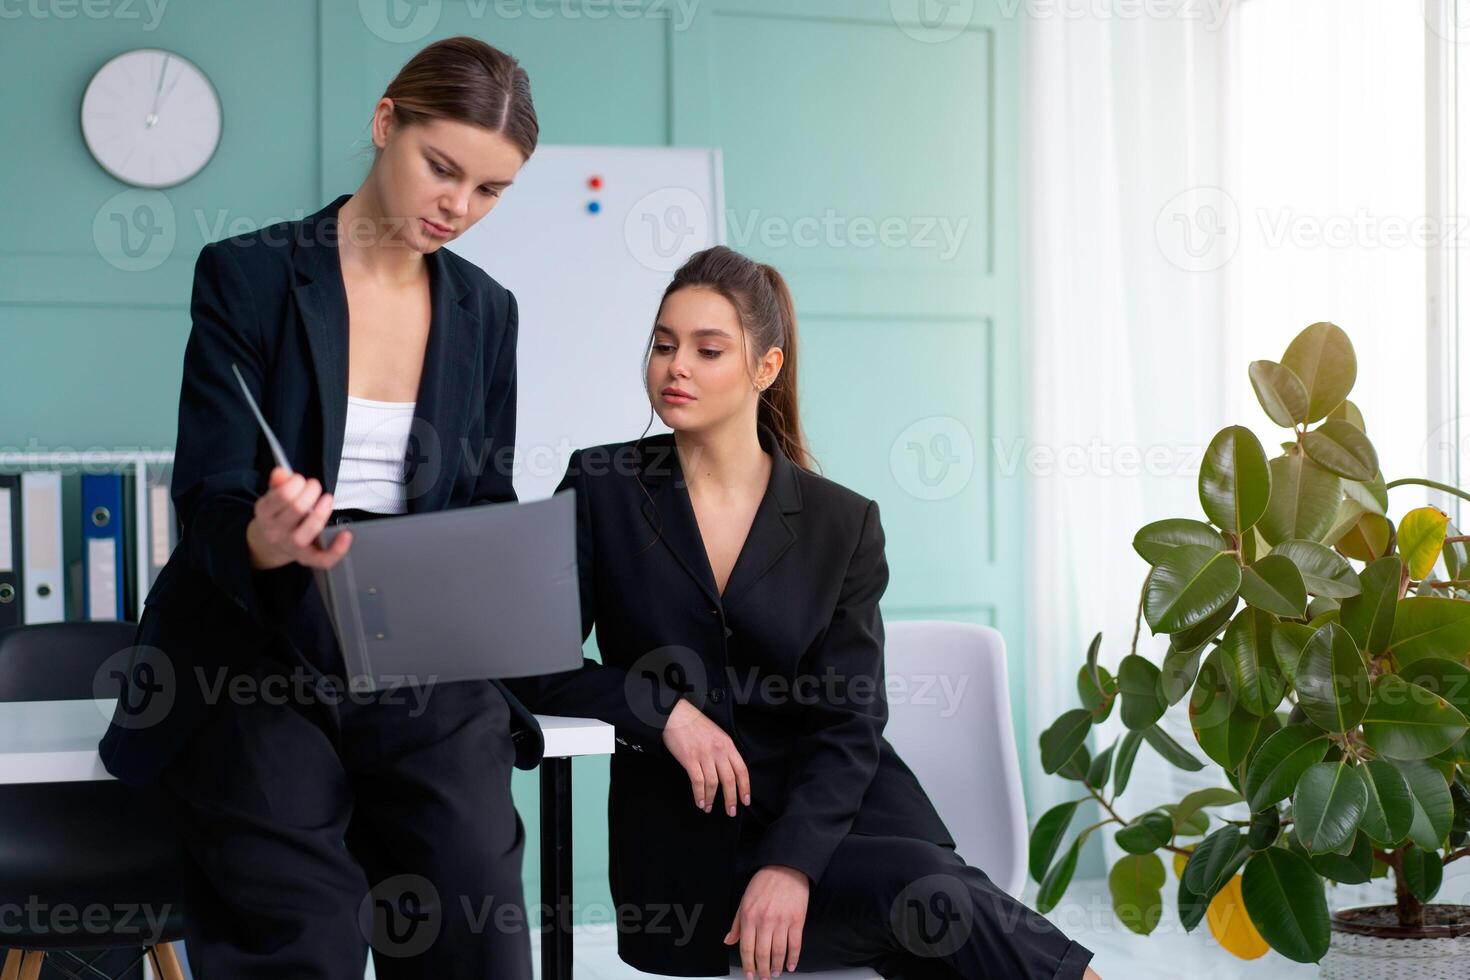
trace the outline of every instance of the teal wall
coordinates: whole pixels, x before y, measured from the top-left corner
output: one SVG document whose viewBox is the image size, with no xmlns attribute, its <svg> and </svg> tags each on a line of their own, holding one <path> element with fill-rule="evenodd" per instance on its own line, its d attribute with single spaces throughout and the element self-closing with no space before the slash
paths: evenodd
<svg viewBox="0 0 1470 980">
<path fill-rule="evenodd" d="M 172 448 L 192 269 L 200 245 L 242 229 L 311 212 L 362 180 L 369 113 L 393 72 L 422 45 L 444 35 L 471 33 L 510 51 L 528 68 L 546 143 L 718 146 L 725 152 L 727 242 L 787 274 L 798 305 L 802 398 L 809 436 L 825 474 L 879 500 L 893 579 L 882 607 L 889 618 L 935 617 L 994 624 L 1008 637 L 1017 736 L 1023 732 L 1027 654 L 1022 583 L 1023 474 L 1003 472 L 992 445 L 1014 446 L 1021 424 L 1017 200 L 1018 25 L 999 0 L 943 6 L 922 0 L 480 0 L 394 4 L 407 20 L 399 35 L 383 4 L 353 0 L 192 0 L 167 4 L 156 22 L 146 2 L 81 5 L 41 0 L 5 6 L 0 23 L 0 90 L 7 93 L 7 145 L 0 159 L 0 450 Z M 223 102 L 225 125 L 217 155 L 197 178 L 165 192 L 176 213 L 177 238 L 167 260 L 147 271 L 122 271 L 109 262 L 118 244 L 93 235 L 93 222 L 125 188 L 91 161 L 78 127 L 79 100 L 92 73 L 113 54 L 145 45 L 167 48 L 190 58 L 210 76 Z M 576 765 L 578 918 L 607 921 L 605 798 L 607 760 L 581 760 Z M 517 772 L 514 790 L 528 827 L 527 896 L 537 896 L 535 775 Z M 970 14 L 968 22 L 933 25 L 920 12 Z M 525 243 L 554 252 L 555 241 Z"/>
</svg>

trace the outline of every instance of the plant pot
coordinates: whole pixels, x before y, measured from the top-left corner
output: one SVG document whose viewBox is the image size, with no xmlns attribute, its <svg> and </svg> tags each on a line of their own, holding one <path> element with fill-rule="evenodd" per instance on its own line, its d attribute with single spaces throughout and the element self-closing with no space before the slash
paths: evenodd
<svg viewBox="0 0 1470 980">
<path fill-rule="evenodd" d="M 1425 923 L 1423 927 L 1402 927 L 1397 924 L 1396 906 L 1392 905 L 1360 906 L 1336 910 L 1331 917 L 1331 939 L 1328 953 L 1320 962 L 1321 977 L 1330 980 L 1470 980 L 1470 905 L 1431 904 L 1424 906 Z"/>
</svg>

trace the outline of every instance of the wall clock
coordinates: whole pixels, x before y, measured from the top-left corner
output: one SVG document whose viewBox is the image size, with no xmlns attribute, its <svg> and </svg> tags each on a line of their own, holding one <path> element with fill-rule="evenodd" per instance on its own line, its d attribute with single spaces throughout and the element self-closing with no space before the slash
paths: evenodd
<svg viewBox="0 0 1470 980">
<path fill-rule="evenodd" d="M 172 52 L 148 48 L 129 51 L 112 58 L 98 70 L 86 88 L 81 107 L 81 126 L 87 147 L 100 166 L 119 180 L 138 187 L 161 188 L 183 183 L 204 168 L 215 152 L 222 130 L 222 109 L 211 81 L 190 61 Z"/>
</svg>

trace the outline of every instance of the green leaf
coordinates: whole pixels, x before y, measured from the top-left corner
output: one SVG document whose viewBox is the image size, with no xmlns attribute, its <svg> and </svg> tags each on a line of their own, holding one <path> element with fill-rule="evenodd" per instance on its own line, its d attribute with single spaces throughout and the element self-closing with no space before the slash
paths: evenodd
<svg viewBox="0 0 1470 980">
<path fill-rule="evenodd" d="M 1403 679 L 1441 696 L 1463 715 L 1470 719 L 1470 667 L 1460 661 L 1447 658 L 1425 658 L 1415 661 L 1398 672 Z"/>
<path fill-rule="evenodd" d="M 1319 762 L 1308 768 L 1296 787 L 1293 810 L 1297 837 L 1310 852 L 1319 853 L 1333 850 L 1350 841 L 1357 829 L 1367 805 L 1367 790 L 1358 769 L 1341 760 L 1334 762 Z"/>
<path fill-rule="evenodd" d="M 1089 711 L 1094 723 L 1100 723 L 1110 715 L 1117 691 L 1117 682 L 1106 669 L 1100 666 L 1095 667 L 1097 674 L 1104 687 L 1100 690 L 1093 684 L 1093 675 L 1085 663 L 1079 669 L 1076 682 L 1079 699 L 1083 707 Z"/>
<path fill-rule="evenodd" d="M 1271 806 L 1251 814 L 1250 825 L 1247 834 L 1247 843 L 1251 850 L 1259 850 L 1269 846 L 1278 839 L 1281 828 L 1281 813 L 1278 807 Z"/>
<path fill-rule="evenodd" d="M 1303 449 L 1312 460 L 1331 472 L 1354 482 L 1367 482 L 1372 480 L 1379 467 L 1376 451 L 1363 431 L 1348 421 L 1328 418 L 1318 428 L 1306 433 L 1303 438 Z"/>
<path fill-rule="evenodd" d="M 1414 808 L 1409 786 L 1403 774 L 1389 760 L 1373 759 L 1364 764 L 1365 775 L 1364 782 L 1368 792 L 1367 805 L 1360 826 L 1366 835 L 1385 848 L 1396 848 L 1408 833 L 1414 817 Z"/>
<path fill-rule="evenodd" d="M 1093 759 L 1089 767 L 1087 777 L 1087 784 L 1099 790 L 1105 789 L 1109 778 L 1112 758 L 1118 743 L 1116 739 L 1106 750 Z"/>
<path fill-rule="evenodd" d="M 1359 574 L 1361 594 L 1343 599 L 1340 622 L 1353 638 L 1359 649 L 1375 655 L 1385 652 L 1389 647 L 1392 637 L 1402 566 L 1400 558 L 1395 554 L 1375 560 L 1366 566 Z"/>
<path fill-rule="evenodd" d="M 1067 850 L 1062 858 L 1051 866 L 1040 883 L 1036 901 L 1036 909 L 1043 914 L 1051 910 L 1057 903 L 1065 892 L 1075 872 L 1080 849 L 1089 832 L 1084 830 Z"/>
<path fill-rule="evenodd" d="M 1341 419 L 1352 424 L 1366 434 L 1366 426 L 1360 410 L 1357 405 L 1350 400 L 1345 400 L 1328 413 L 1327 419 Z"/>
<path fill-rule="evenodd" d="M 1393 536 L 1392 524 L 1383 516 L 1364 512 L 1357 503 L 1344 499 L 1343 510 L 1351 509 L 1353 513 L 1352 521 L 1344 528 L 1340 523 L 1324 538 L 1324 544 L 1331 544 L 1338 552 L 1346 557 L 1366 562 L 1374 561 L 1386 555 Z"/>
<path fill-rule="evenodd" d="M 1136 817 L 1115 833 L 1115 842 L 1125 851 L 1131 854 L 1144 854 L 1151 853 L 1169 842 L 1174 833 L 1174 818 L 1165 810 L 1152 810 Z"/>
<path fill-rule="evenodd" d="M 1244 760 L 1258 733 L 1262 719 L 1239 704 L 1225 678 L 1225 669 L 1222 664 L 1222 648 L 1216 648 L 1205 659 L 1191 696 L 1189 710 L 1191 725 L 1199 745 L 1209 757 L 1229 770 L 1233 770 Z"/>
<path fill-rule="evenodd" d="M 1310 864 L 1321 875 L 1333 881 L 1343 884 L 1359 884 L 1368 882 L 1371 878 L 1373 859 L 1372 845 L 1365 833 L 1359 833 L 1354 836 L 1351 848 L 1346 855 L 1336 852 L 1308 855 L 1304 848 L 1297 852 L 1307 856 Z"/>
<path fill-rule="evenodd" d="M 1079 782 L 1085 782 L 1090 763 L 1090 753 L 1088 747 L 1085 743 L 1078 746 L 1071 757 L 1057 770 L 1057 775 L 1067 779 Z"/>
<path fill-rule="evenodd" d="M 1219 636 L 1230 620 L 1239 604 L 1239 598 L 1235 597 L 1210 616 L 1185 630 L 1170 635 L 1170 646 L 1172 650 L 1187 651 L 1196 650 Z"/>
<path fill-rule="evenodd" d="M 1245 789 L 1249 808 L 1254 812 L 1277 803 L 1292 793 L 1303 775 L 1311 766 L 1322 761 L 1330 744 L 1325 734 L 1313 725 L 1289 724 L 1267 738 L 1249 766 L 1245 781 Z"/>
<path fill-rule="evenodd" d="M 1155 929 L 1161 917 L 1163 906 L 1161 890 L 1166 880 L 1163 862 L 1156 854 L 1130 854 L 1119 859 L 1110 871 L 1108 879 L 1115 915 L 1130 931 L 1147 936 Z"/>
<path fill-rule="evenodd" d="M 1453 580 L 1458 580 L 1464 577 L 1463 573 L 1470 569 L 1470 548 L 1464 541 L 1450 541 L 1444 547 L 1442 553 L 1448 577 Z M 1461 533 L 1454 524 L 1450 523 L 1447 529 L 1447 538 L 1460 537 Z"/>
<path fill-rule="evenodd" d="M 1449 831 L 1453 816 L 1453 804 L 1447 781 L 1441 773 L 1422 760 L 1393 760 L 1392 764 L 1396 766 L 1407 782 L 1411 797 L 1412 817 L 1407 837 L 1424 850 L 1438 850 Z"/>
<path fill-rule="evenodd" d="M 1272 647 L 1282 674 L 1294 688 L 1301 655 L 1303 650 L 1315 631 L 1313 627 L 1297 623 L 1279 622 L 1272 631 Z"/>
<path fill-rule="evenodd" d="M 1303 575 L 1289 557 L 1273 553 L 1262 558 L 1242 570 L 1240 597 L 1253 607 L 1283 617 L 1299 618 L 1304 615 L 1307 603 L 1307 596 Z"/>
<path fill-rule="evenodd" d="M 1431 902 L 1440 889 L 1443 876 L 1443 858 L 1435 850 L 1425 850 L 1411 844 L 1405 848 L 1401 858 L 1402 871 L 1407 885 L 1416 898 L 1425 903 Z"/>
<path fill-rule="evenodd" d="M 1276 708 L 1285 693 L 1285 682 L 1279 671 L 1271 645 L 1272 618 L 1269 614 L 1248 607 L 1235 618 L 1225 632 L 1220 648 L 1225 677 L 1236 699 L 1248 711 L 1261 717 Z"/>
<path fill-rule="evenodd" d="M 1047 773 L 1055 773 L 1066 763 L 1083 743 L 1091 727 L 1091 713 L 1085 709 L 1079 708 L 1065 712 L 1047 729 L 1039 736 L 1043 769 Z"/>
<path fill-rule="evenodd" d="M 1397 674 L 1387 673 L 1377 677 L 1368 709 L 1362 720 L 1365 741 L 1382 756 L 1397 759 L 1424 759 L 1443 751 L 1455 743 L 1470 727 L 1470 721 L 1443 697 L 1416 684 L 1410 683 Z"/>
<path fill-rule="evenodd" d="M 1201 647 L 1188 650 L 1179 650 L 1171 648 L 1165 655 L 1164 661 L 1160 669 L 1159 689 L 1166 702 L 1171 705 L 1175 704 L 1187 694 L 1194 683 L 1198 672 L 1200 659 L 1203 655 Z"/>
<path fill-rule="evenodd" d="M 1282 427 L 1291 428 L 1307 422 L 1308 393 L 1300 378 L 1288 368 L 1276 362 L 1268 360 L 1256 360 L 1249 365 L 1249 376 L 1258 399 L 1269 418 Z"/>
<path fill-rule="evenodd" d="M 1163 714 L 1167 707 L 1159 688 L 1159 669 L 1141 656 L 1131 654 L 1124 657 L 1119 666 L 1119 689 L 1122 701 L 1120 711 L 1120 717 L 1125 727 L 1131 730 L 1142 730 L 1154 724 Z"/>
<path fill-rule="evenodd" d="M 1147 579 L 1144 603 L 1144 615 L 1153 632 L 1175 633 L 1202 621 L 1235 597 L 1240 584 L 1240 568 L 1233 556 L 1196 545 L 1180 545 L 1153 568 Z"/>
<path fill-rule="evenodd" d="M 1142 736 L 1159 755 L 1172 765 L 1185 771 L 1198 771 L 1204 768 L 1204 765 L 1156 724 L 1142 731 Z M 1120 788 L 1114 792 L 1121 792 Z"/>
<path fill-rule="evenodd" d="M 1204 834 L 1209 828 L 1209 815 L 1203 811 L 1195 811 L 1182 820 L 1179 815 L 1179 804 L 1171 803 L 1165 803 L 1161 807 L 1172 815 L 1174 819 L 1174 836 L 1196 836 Z"/>
<path fill-rule="evenodd" d="M 1366 712 L 1370 696 L 1368 675 L 1356 646 L 1347 631 L 1337 623 L 1328 623 L 1315 631 L 1303 650 L 1295 683 L 1299 704 L 1313 722 L 1326 731 L 1342 733 L 1357 726 Z"/>
<path fill-rule="evenodd" d="M 1226 826 L 1209 835 L 1194 848 L 1185 866 L 1181 879 L 1192 894 L 1198 895 L 1208 901 L 1232 878 L 1248 854 L 1246 836 L 1233 826 Z"/>
<path fill-rule="evenodd" d="M 1198 490 L 1202 508 L 1212 523 L 1228 533 L 1239 533 L 1252 527 L 1264 513 L 1271 494 L 1270 476 L 1264 451 L 1255 435 L 1243 426 L 1232 426 L 1224 428 L 1213 438 L 1203 458 L 1198 479 Z"/>
<path fill-rule="evenodd" d="M 1266 511 L 1255 526 L 1265 540 L 1273 546 L 1285 540 L 1299 539 L 1319 542 L 1330 529 L 1344 492 L 1342 478 L 1321 467 L 1302 454 L 1289 454 L 1272 459 L 1268 465 L 1272 489 L 1272 494 Z"/>
<path fill-rule="evenodd" d="M 1082 799 L 1062 803 L 1049 809 L 1038 821 L 1030 836 L 1029 855 L 1029 868 L 1032 879 L 1040 884 Z"/>
<path fill-rule="evenodd" d="M 1319 596 L 1341 599 L 1360 594 L 1361 588 L 1358 577 L 1344 558 L 1325 546 L 1313 541 L 1295 539 L 1281 542 L 1273 550 L 1273 554 L 1289 558 L 1301 572 L 1307 592 Z"/>
<path fill-rule="evenodd" d="M 1248 915 L 1266 943 L 1287 958 L 1304 963 L 1317 962 L 1326 954 L 1330 939 L 1330 923 L 1322 881 L 1307 861 L 1287 848 L 1271 847 L 1252 855 L 1246 863 L 1241 886 Z"/>
<path fill-rule="evenodd" d="M 1411 579 L 1420 580 L 1429 577 L 1438 559 L 1445 542 L 1449 517 L 1436 507 L 1426 506 L 1410 510 L 1399 522 L 1397 536 L 1398 549 L 1408 569 Z"/>
<path fill-rule="evenodd" d="M 1345 496 L 1361 506 L 1365 512 L 1382 516 L 1386 516 L 1388 505 L 1386 482 L 1380 471 L 1371 481 L 1364 482 L 1346 481 L 1341 484 Z"/>
<path fill-rule="evenodd" d="M 1188 793 L 1179 803 L 1174 813 L 1176 827 L 1204 808 L 1209 807 L 1234 805 L 1243 801 L 1242 795 L 1234 790 L 1221 787 L 1208 787 Z"/>
<path fill-rule="evenodd" d="M 1458 659 L 1470 648 L 1470 602 L 1449 598 L 1424 596 L 1404 598 L 1397 603 L 1390 646 L 1396 664 L 1401 668 L 1418 660 L 1430 657 Z"/>
<path fill-rule="evenodd" d="M 1143 739 L 1142 733 L 1134 731 L 1126 731 L 1121 738 L 1114 765 L 1114 793 L 1115 797 L 1122 794 L 1127 785 L 1138 748 Z"/>
<path fill-rule="evenodd" d="M 1157 521 L 1146 525 L 1137 532 L 1133 540 L 1134 550 L 1151 565 L 1156 565 L 1172 554 L 1175 548 L 1181 545 L 1195 545 L 1218 551 L 1228 548 L 1230 544 L 1219 531 L 1205 523 L 1191 519 L 1175 518 Z"/>
<path fill-rule="evenodd" d="M 1307 327 L 1289 345 L 1281 360 L 1302 382 L 1308 394 L 1307 422 L 1311 423 L 1324 417 L 1346 399 L 1355 383 L 1357 368 L 1353 347 L 1346 333 L 1332 323 L 1320 322 Z"/>
</svg>

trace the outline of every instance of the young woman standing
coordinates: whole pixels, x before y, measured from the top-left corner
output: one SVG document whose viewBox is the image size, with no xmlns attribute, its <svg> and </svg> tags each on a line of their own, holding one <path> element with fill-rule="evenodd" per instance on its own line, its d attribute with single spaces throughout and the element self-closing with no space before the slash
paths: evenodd
<svg viewBox="0 0 1470 980">
<path fill-rule="evenodd" d="M 325 524 L 515 499 L 507 451 L 515 439 L 517 308 L 514 296 L 478 268 L 443 248 L 491 211 L 536 147 L 538 128 L 526 74 L 512 58 L 474 38 L 456 37 L 430 44 L 403 67 L 377 104 L 372 121 L 375 161 L 360 187 L 310 216 L 204 246 L 196 267 L 172 486 L 183 537 L 147 598 L 136 659 L 101 751 L 110 771 L 131 783 L 160 779 L 174 799 L 185 852 L 186 950 L 199 980 L 287 977 L 361 979 L 370 942 L 378 978 L 530 978 L 532 969 L 521 882 L 523 827 L 509 795 L 511 765 L 535 765 L 540 736 L 533 717 L 497 682 L 429 683 L 368 698 L 345 687 L 343 659 L 310 570 L 332 567 L 352 545 L 349 531 L 323 551 L 315 541 Z M 279 469 L 237 384 L 236 365 L 297 473 Z"/>
</svg>

